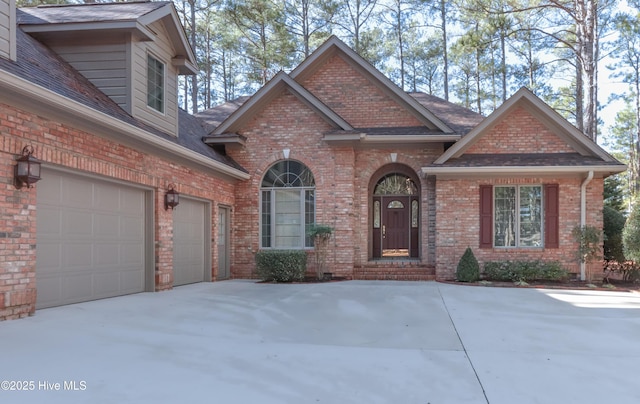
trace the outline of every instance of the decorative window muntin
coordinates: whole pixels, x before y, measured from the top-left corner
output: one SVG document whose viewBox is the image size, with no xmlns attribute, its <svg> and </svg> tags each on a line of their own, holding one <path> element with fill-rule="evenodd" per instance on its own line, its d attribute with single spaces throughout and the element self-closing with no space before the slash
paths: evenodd
<svg viewBox="0 0 640 404">
<path fill-rule="evenodd" d="M 397 173 L 393 173 L 385 176 L 376 184 L 374 191 L 374 195 L 418 195 L 418 189 L 415 183 L 412 179 L 405 175 Z"/>
</svg>

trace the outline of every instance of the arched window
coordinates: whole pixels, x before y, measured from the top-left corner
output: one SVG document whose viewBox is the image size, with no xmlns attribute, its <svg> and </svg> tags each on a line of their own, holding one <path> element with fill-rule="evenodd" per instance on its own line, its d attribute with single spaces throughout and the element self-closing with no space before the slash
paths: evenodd
<svg viewBox="0 0 640 404">
<path fill-rule="evenodd" d="M 313 247 L 313 242 L 311 238 L 306 236 L 307 227 L 315 222 L 315 181 L 312 173 L 305 165 L 297 161 L 285 160 L 275 164 L 268 170 L 263 178 L 261 186 L 261 248 L 284 248 L 293 249 L 298 248 Z"/>
<path fill-rule="evenodd" d="M 374 195 L 417 195 L 417 187 L 413 180 L 405 175 L 396 173 L 392 173 L 387 175 L 378 181 L 374 190 Z"/>
</svg>

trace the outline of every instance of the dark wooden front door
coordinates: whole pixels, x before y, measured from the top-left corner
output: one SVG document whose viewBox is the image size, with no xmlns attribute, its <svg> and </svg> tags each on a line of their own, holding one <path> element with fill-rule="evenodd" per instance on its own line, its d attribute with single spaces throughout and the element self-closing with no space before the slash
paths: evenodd
<svg viewBox="0 0 640 404">
<path fill-rule="evenodd" d="M 412 226 L 412 201 L 418 198 L 410 196 L 374 196 L 373 200 L 374 204 L 373 233 L 373 254 L 374 258 L 387 258 L 418 257 L 418 230 L 417 226 Z"/>
<path fill-rule="evenodd" d="M 394 257 L 403 256 L 409 256 L 409 218 L 410 208 L 409 197 L 396 197 L 394 198 L 384 198 L 385 202 L 382 207 L 383 209 L 383 241 L 382 256 Z"/>
</svg>

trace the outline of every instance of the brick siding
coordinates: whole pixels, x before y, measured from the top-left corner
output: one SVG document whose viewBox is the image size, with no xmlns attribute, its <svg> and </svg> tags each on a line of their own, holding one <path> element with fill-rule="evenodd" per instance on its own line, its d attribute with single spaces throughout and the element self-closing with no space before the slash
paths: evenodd
<svg viewBox="0 0 640 404">
<path fill-rule="evenodd" d="M 210 201 L 212 206 L 211 234 L 217 236 L 215 225 L 217 220 L 218 204 L 233 206 L 235 196 L 233 183 L 211 173 L 197 170 L 79 130 L 52 120 L 32 114 L 5 104 L 0 104 L 0 125 L 3 133 L 0 151 L 0 169 L 2 173 L 3 183 L 0 187 L 0 262 L 0 319 L 18 318 L 33 314 L 35 310 L 36 293 L 36 236 L 37 214 L 36 199 L 38 184 L 33 188 L 17 190 L 13 184 L 13 172 L 16 158 L 26 144 L 31 144 L 35 150 L 34 155 L 47 166 L 70 169 L 78 173 L 91 173 L 154 189 L 155 193 L 155 266 L 155 290 L 171 289 L 173 282 L 173 271 L 172 212 L 164 210 L 164 195 L 169 183 L 176 184 L 177 192 Z M 212 242 L 212 280 L 217 278 L 217 253 L 216 243 Z"/>
<path fill-rule="evenodd" d="M 340 56 L 336 54 L 310 77 L 304 80 L 301 84 L 354 127 L 358 128 L 419 126 L 424 125 L 402 106 L 388 96 Z"/>
<path fill-rule="evenodd" d="M 469 154 L 504 153 L 572 153 L 576 151 L 566 142 L 553 133 L 528 111 L 524 107 L 518 106 L 465 152 Z"/>
<path fill-rule="evenodd" d="M 323 133 L 332 128 L 312 110 L 288 91 L 284 91 L 259 113 L 239 133 L 247 137 L 245 149 L 230 150 L 229 154 L 252 174 L 252 179 L 237 184 L 234 235 L 236 246 L 233 276 L 241 278 L 253 277 L 255 268 L 254 254 L 260 249 L 259 227 L 260 223 L 260 184 L 265 173 L 274 163 L 283 159 L 283 149 L 290 149 L 290 159 L 302 162 L 312 171 L 316 182 L 316 222 L 330 225 L 336 228 L 327 259 L 327 268 L 337 276 L 354 278 L 354 268 L 359 268 L 356 277 L 363 279 L 387 279 L 394 270 L 396 279 L 418 278 L 423 275 L 431 275 L 435 261 L 435 181 L 421 178 L 419 174 L 422 165 L 432 162 L 442 153 L 442 145 L 427 147 L 416 147 L 405 145 L 380 149 L 360 149 L 349 146 L 331 146 L 322 140 Z M 421 248 L 419 265 L 412 264 L 387 262 L 383 272 L 379 266 L 371 266 L 372 255 L 370 214 L 371 184 L 379 179 L 371 177 L 385 165 L 392 171 L 391 153 L 397 153 L 397 164 L 404 165 L 416 174 L 421 190 Z M 314 271 L 313 252 L 309 251 L 309 273 Z M 347 74 L 342 71 L 341 78 Z"/>
<path fill-rule="evenodd" d="M 437 217 L 436 232 L 436 275 L 438 279 L 455 279 L 455 273 L 458 262 L 467 247 L 471 247 L 480 264 L 489 261 L 516 260 L 535 260 L 558 261 L 574 274 L 579 274 L 579 265 L 575 257 L 577 245 L 571 234 L 572 229 L 580 223 L 580 190 L 582 179 L 578 178 L 506 178 L 482 180 L 454 179 L 436 181 L 436 213 Z M 479 248 L 479 208 L 479 184 L 507 185 L 546 184 L 547 183 L 559 184 L 560 199 L 559 234 L 560 242 L 558 248 Z M 586 224 L 602 228 L 602 202 L 603 182 L 601 178 L 592 180 L 587 187 L 588 210 Z M 597 264 L 592 264 L 592 273 L 602 272 L 597 270 Z"/>
</svg>

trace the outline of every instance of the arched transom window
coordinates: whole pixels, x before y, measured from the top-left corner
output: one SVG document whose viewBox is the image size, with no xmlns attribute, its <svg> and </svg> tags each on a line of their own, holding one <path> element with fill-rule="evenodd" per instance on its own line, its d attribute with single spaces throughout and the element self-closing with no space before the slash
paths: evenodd
<svg viewBox="0 0 640 404">
<path fill-rule="evenodd" d="M 290 249 L 312 247 L 314 242 L 306 234 L 307 228 L 315 222 L 315 181 L 312 173 L 304 164 L 293 160 L 285 160 L 276 163 L 268 170 L 263 178 L 261 186 L 261 248 L 286 248 Z"/>
<path fill-rule="evenodd" d="M 393 173 L 394 174 L 389 174 L 382 178 L 376 185 L 374 191 L 374 195 L 416 195 L 418 190 L 416 185 L 412 179 L 403 174 Z"/>
</svg>

